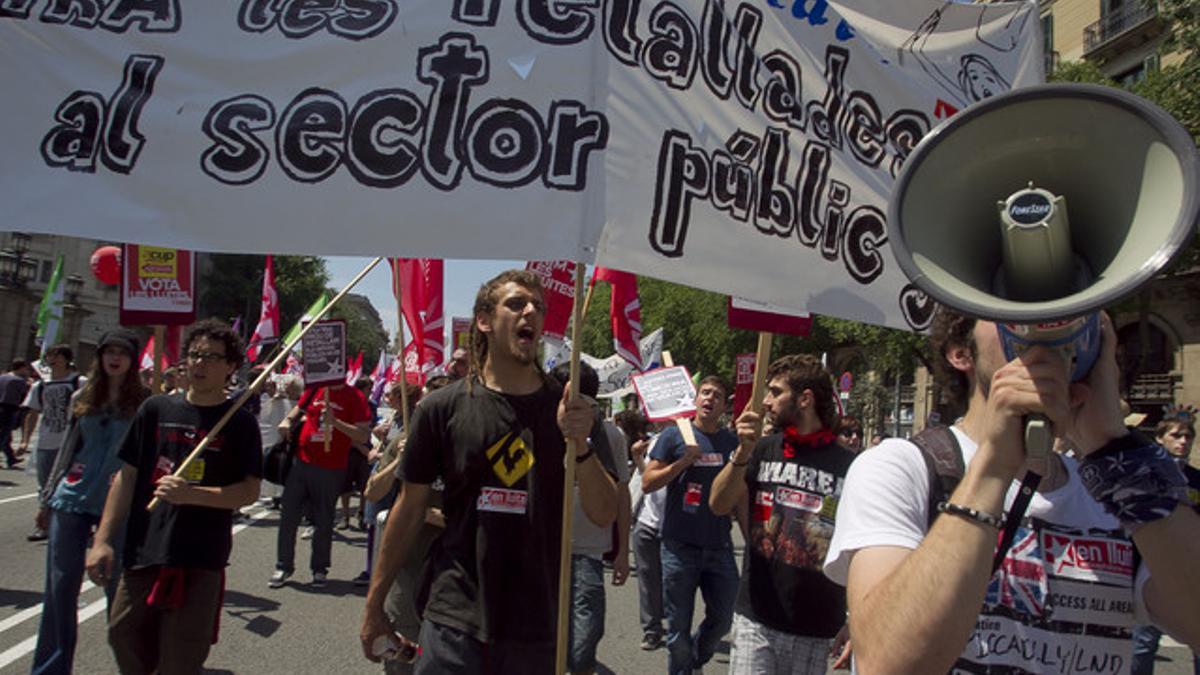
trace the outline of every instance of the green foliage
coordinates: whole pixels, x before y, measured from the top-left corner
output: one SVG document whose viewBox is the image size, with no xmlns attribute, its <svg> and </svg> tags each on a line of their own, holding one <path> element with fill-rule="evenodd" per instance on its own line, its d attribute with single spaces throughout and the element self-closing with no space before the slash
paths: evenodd
<svg viewBox="0 0 1200 675">
<path fill-rule="evenodd" d="M 1080 60 L 1063 63 L 1055 68 L 1047 81 L 1062 83 L 1074 83 L 1097 84 L 1116 87 L 1116 83 L 1105 75 L 1098 65 L 1091 61 Z"/>
<path fill-rule="evenodd" d="M 364 354 L 363 373 L 368 375 L 378 360 L 378 355 L 387 343 L 388 335 L 376 310 L 364 296 L 348 295 L 330 310 L 328 317 L 346 321 L 347 345 L 347 358 L 352 360 L 360 351 Z M 330 289 L 331 296 L 337 291 Z"/>
<path fill-rule="evenodd" d="M 199 315 L 203 317 L 215 316 L 232 322 L 234 318 L 241 317 L 246 339 L 252 333 L 261 309 L 261 293 L 265 262 L 265 255 L 210 254 L 211 265 L 199 279 L 200 292 Z M 330 279 L 322 258 L 307 256 L 275 256 L 274 261 L 277 292 L 280 306 L 281 331 L 286 333 L 324 289 Z"/>
</svg>

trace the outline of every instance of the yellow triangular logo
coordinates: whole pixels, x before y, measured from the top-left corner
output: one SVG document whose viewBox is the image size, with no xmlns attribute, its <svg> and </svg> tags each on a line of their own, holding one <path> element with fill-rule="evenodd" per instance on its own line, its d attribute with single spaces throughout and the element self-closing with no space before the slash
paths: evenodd
<svg viewBox="0 0 1200 675">
<path fill-rule="evenodd" d="M 519 435 L 510 432 L 486 450 L 486 455 L 490 461 L 494 472 L 507 487 L 511 487 L 528 473 L 534 463 L 534 457 L 531 449 Z"/>
</svg>

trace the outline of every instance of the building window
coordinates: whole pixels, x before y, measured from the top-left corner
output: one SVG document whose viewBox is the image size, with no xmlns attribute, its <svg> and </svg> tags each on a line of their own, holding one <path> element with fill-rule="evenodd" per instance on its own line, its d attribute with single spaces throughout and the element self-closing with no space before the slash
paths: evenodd
<svg viewBox="0 0 1200 675">
<path fill-rule="evenodd" d="M 49 284 L 53 271 L 54 261 L 50 260 L 43 260 L 41 263 L 39 279 L 41 283 Z"/>
<path fill-rule="evenodd" d="M 1052 14 L 1047 14 L 1041 17 L 1041 26 L 1043 42 L 1044 71 L 1047 76 L 1051 75 L 1054 71 L 1057 65 L 1058 55 L 1054 48 L 1054 18 Z"/>
</svg>

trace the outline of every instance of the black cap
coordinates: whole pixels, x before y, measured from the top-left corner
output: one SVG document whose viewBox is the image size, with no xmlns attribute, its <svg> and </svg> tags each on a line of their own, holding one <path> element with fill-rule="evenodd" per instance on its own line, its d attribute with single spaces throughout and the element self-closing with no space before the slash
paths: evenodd
<svg viewBox="0 0 1200 675">
<path fill-rule="evenodd" d="M 118 328 L 107 332 L 103 335 L 97 347 L 98 352 L 102 352 L 105 347 L 110 345 L 119 347 L 127 351 L 131 357 L 136 359 L 141 354 L 141 345 L 139 336 L 133 331 L 123 328 Z"/>
</svg>

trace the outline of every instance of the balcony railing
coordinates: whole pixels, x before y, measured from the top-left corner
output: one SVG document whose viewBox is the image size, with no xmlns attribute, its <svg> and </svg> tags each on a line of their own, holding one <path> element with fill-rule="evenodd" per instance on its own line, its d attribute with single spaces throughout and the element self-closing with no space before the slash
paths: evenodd
<svg viewBox="0 0 1200 675">
<path fill-rule="evenodd" d="M 1137 377 L 1130 387 L 1128 399 L 1131 404 L 1142 402 L 1148 403 L 1155 402 L 1173 402 L 1176 385 L 1180 378 L 1178 374 L 1168 373 L 1162 374 L 1144 374 Z"/>
<path fill-rule="evenodd" d="M 1125 5 L 1084 29 L 1084 52 L 1088 53 L 1115 38 L 1157 16 L 1158 10 L 1155 3 L 1141 0 L 1130 0 L 1130 4 Z"/>
</svg>

